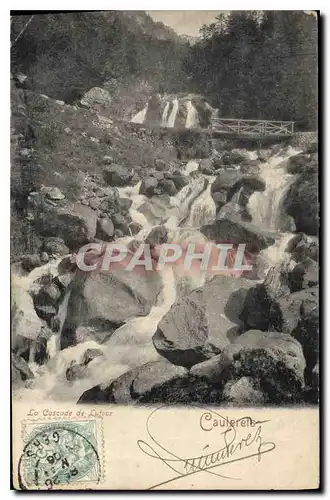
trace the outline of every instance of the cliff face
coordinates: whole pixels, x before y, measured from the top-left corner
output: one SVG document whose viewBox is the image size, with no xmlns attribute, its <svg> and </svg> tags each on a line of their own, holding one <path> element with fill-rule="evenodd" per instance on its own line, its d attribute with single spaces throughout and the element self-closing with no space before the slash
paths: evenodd
<svg viewBox="0 0 330 500">
<path fill-rule="evenodd" d="M 129 80 L 130 82 L 146 78 L 154 87 L 167 86 L 163 91 L 167 91 L 180 82 L 181 86 L 185 79 L 182 69 L 182 61 L 190 45 L 172 30 L 161 23 L 156 23 L 144 12 L 135 12 L 109 11 L 105 12 L 55 14 L 35 15 L 26 27 L 31 16 L 13 16 L 11 27 L 11 61 L 13 74 L 20 72 L 26 75 L 29 89 L 71 103 L 81 97 L 86 91 L 95 86 L 102 86 L 104 82 L 115 79 L 119 87 Z M 19 36 L 20 32 L 26 26 L 25 31 Z"/>
</svg>

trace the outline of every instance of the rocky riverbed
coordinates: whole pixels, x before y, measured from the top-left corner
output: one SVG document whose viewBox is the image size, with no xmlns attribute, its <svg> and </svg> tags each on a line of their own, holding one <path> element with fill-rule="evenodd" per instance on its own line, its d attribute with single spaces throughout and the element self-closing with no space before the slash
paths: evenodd
<svg viewBox="0 0 330 500">
<path fill-rule="evenodd" d="M 113 122 L 89 108 L 66 105 L 28 91 L 14 89 L 12 149 L 13 166 L 12 185 L 13 214 L 12 237 L 12 377 L 14 397 L 35 402 L 48 400 L 87 403 L 146 404 L 155 403 L 202 403 L 239 406 L 313 404 L 318 402 L 319 321 L 318 316 L 318 209 L 317 186 L 318 151 L 316 142 L 295 148 L 281 144 L 261 149 L 228 147 L 225 143 L 212 150 L 205 138 L 199 138 L 192 150 L 193 131 L 178 139 L 173 132 L 151 131 L 138 125 Z M 86 242 L 121 242 L 134 250 L 141 241 L 160 246 L 167 242 L 194 243 L 218 242 L 245 243 L 253 264 L 253 271 L 234 276 L 181 275 L 174 267 L 142 274 L 119 270 L 83 275 L 77 268 L 72 255 Z M 23 229 L 27 235 L 23 243 Z"/>
</svg>

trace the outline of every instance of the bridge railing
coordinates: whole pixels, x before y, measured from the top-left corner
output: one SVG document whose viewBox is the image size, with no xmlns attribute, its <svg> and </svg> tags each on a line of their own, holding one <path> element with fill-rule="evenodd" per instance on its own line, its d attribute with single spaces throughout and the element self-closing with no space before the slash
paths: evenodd
<svg viewBox="0 0 330 500">
<path fill-rule="evenodd" d="M 211 119 L 210 130 L 214 132 L 218 132 L 229 133 L 237 135 L 260 135 L 264 136 L 281 135 L 292 135 L 294 132 L 294 122 L 290 121 L 274 121 L 266 120 L 232 119 L 224 119 L 216 117 Z"/>
</svg>

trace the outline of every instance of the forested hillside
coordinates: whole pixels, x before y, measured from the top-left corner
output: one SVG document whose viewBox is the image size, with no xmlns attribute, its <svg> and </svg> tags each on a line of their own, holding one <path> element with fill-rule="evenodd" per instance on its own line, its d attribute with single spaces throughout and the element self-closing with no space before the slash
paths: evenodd
<svg viewBox="0 0 330 500">
<path fill-rule="evenodd" d="M 201 29 L 201 40 L 191 48 L 186 63 L 186 68 L 196 91 L 201 91 L 211 100 L 214 107 L 219 107 L 219 116 L 283 120 L 293 120 L 297 122 L 296 128 L 303 130 L 316 129 L 317 113 L 317 22 L 316 17 L 300 11 L 232 11 L 218 17 L 214 23 Z"/>
<path fill-rule="evenodd" d="M 31 16 L 12 16 L 11 37 L 12 41 L 11 60 L 13 73 L 21 72 L 27 75 L 30 89 L 67 102 L 73 102 L 94 86 L 99 86 L 110 79 L 117 87 L 139 80 L 147 80 L 151 90 L 155 92 L 173 92 L 185 90 L 186 77 L 182 69 L 182 61 L 188 50 L 189 43 L 163 24 L 154 22 L 144 11 L 109 11 L 105 12 L 78 12 L 62 14 L 36 14 L 21 36 L 15 41 Z"/>
</svg>

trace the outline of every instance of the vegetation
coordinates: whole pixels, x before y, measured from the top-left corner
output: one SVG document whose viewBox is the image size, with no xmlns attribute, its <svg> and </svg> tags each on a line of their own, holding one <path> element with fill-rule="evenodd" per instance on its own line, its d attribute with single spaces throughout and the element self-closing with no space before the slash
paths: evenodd
<svg viewBox="0 0 330 500">
<path fill-rule="evenodd" d="M 232 117 L 297 121 L 297 130 L 315 130 L 317 121 L 317 18 L 302 11 L 232 11 L 216 18 L 216 22 L 201 29 L 201 40 L 192 47 L 185 61 L 185 67 L 197 92 L 203 92 L 219 110 L 220 117 Z"/>
</svg>

